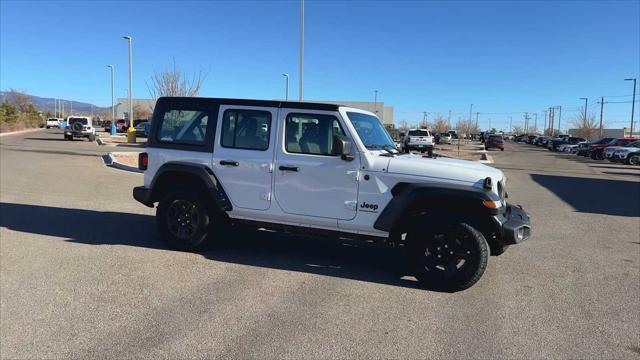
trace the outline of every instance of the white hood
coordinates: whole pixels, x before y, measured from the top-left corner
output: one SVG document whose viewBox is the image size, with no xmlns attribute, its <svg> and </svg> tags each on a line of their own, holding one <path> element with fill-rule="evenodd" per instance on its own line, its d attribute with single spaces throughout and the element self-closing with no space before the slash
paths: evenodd
<svg viewBox="0 0 640 360">
<path fill-rule="evenodd" d="M 427 158 L 417 155 L 403 155 L 392 158 L 389 158 L 387 172 L 412 176 L 418 176 L 436 179 L 447 179 L 470 183 L 477 183 L 483 181 L 486 177 L 490 177 L 496 183 L 504 178 L 502 171 L 475 161 L 461 160 L 441 157 L 433 158 Z"/>
</svg>

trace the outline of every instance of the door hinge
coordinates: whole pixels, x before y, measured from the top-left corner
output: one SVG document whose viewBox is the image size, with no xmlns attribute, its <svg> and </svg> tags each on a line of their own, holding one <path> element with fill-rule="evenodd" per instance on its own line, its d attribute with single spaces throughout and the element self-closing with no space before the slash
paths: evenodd
<svg viewBox="0 0 640 360">
<path fill-rule="evenodd" d="M 261 164 L 260 167 L 267 170 L 269 173 L 273 173 L 274 165 L 273 163 L 267 163 L 265 164 Z"/>
<path fill-rule="evenodd" d="M 345 201 L 344 204 L 345 208 L 355 211 L 357 208 L 357 201 L 353 200 L 355 201 Z"/>
<path fill-rule="evenodd" d="M 354 170 L 356 171 L 347 171 L 346 173 L 348 176 L 353 177 L 355 181 L 357 181 L 359 180 L 359 176 L 360 174 L 359 170 Z"/>
<path fill-rule="evenodd" d="M 260 197 L 262 200 L 269 201 L 271 200 L 271 192 L 264 192 L 262 193 L 261 193 Z"/>
</svg>

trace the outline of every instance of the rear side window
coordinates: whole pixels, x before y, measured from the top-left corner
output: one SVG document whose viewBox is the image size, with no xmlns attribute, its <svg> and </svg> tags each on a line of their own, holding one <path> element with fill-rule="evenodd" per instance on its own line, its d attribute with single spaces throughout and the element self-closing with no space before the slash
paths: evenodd
<svg viewBox="0 0 640 360">
<path fill-rule="evenodd" d="M 250 150 L 267 150 L 269 146 L 269 142 L 272 118 L 270 112 L 266 111 L 234 109 L 229 109 L 224 112 L 221 137 L 221 146 L 229 148 L 245 149 Z"/>
<path fill-rule="evenodd" d="M 313 114 L 297 114 L 293 113 L 288 115 L 286 121 L 285 148 L 288 153 L 298 153 L 314 155 L 333 155 L 333 141 L 334 135 L 345 135 L 337 118 L 331 115 Z"/>
<path fill-rule="evenodd" d="M 191 145 L 204 145 L 206 141 L 207 128 L 209 117 L 207 112 L 196 110 L 169 110 L 164 112 L 161 121 L 160 127 L 157 134 L 157 138 L 160 142 Z"/>
<path fill-rule="evenodd" d="M 430 136 L 430 135 L 429 131 L 425 130 L 412 130 L 410 131 L 409 132 L 409 136 Z"/>
</svg>

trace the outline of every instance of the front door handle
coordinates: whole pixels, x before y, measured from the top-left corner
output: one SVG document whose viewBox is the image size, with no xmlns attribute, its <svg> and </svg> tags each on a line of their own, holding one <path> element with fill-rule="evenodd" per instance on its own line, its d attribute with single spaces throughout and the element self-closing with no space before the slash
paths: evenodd
<svg viewBox="0 0 640 360">
<path fill-rule="evenodd" d="M 218 163 L 220 163 L 220 165 L 235 166 L 239 166 L 239 162 L 238 161 L 230 160 L 222 160 Z"/>
<path fill-rule="evenodd" d="M 299 168 L 295 166 L 279 166 L 279 170 L 284 171 L 289 171 L 298 172 L 299 170 Z"/>
</svg>

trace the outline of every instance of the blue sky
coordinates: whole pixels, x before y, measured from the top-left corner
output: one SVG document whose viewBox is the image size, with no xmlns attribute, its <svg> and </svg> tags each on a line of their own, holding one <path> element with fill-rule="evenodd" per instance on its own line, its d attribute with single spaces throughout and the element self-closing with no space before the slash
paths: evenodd
<svg viewBox="0 0 640 360">
<path fill-rule="evenodd" d="M 510 115 L 515 125 L 522 121 L 522 112 L 538 112 L 539 129 L 543 121 L 542 109 L 563 104 L 563 119 L 570 119 L 582 104 L 580 97 L 589 97 L 591 111 L 600 113 L 596 99 L 606 95 L 605 116 L 608 127 L 623 127 L 629 122 L 632 84 L 622 79 L 640 76 L 640 1 L 305 1 L 305 100 L 331 99 L 373 101 L 374 88 L 379 90 L 379 100 L 395 107 L 395 120 L 416 123 L 425 111 L 446 116 L 451 109 L 453 120 L 468 116 L 470 102 L 480 114 L 481 125 L 507 129 Z M 200 96 L 271 99 L 284 97 L 283 72 L 291 75 L 291 98 L 298 97 L 299 1 L 154 1 L 0 1 L 0 89 L 16 88 L 39 96 L 69 99 L 110 106 L 110 77 L 106 64 L 116 65 L 116 96 L 124 98 L 127 85 L 127 46 L 121 35 L 132 34 L 134 41 L 134 98 L 150 97 L 145 83 L 156 70 L 170 67 L 173 57 L 180 68 L 188 72 L 202 70 L 208 73 Z"/>
</svg>

